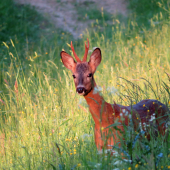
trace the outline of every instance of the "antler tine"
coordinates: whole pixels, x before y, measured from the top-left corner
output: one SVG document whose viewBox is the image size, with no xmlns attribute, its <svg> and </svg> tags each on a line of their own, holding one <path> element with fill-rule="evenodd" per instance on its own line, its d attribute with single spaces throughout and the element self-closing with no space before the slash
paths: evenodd
<svg viewBox="0 0 170 170">
<path fill-rule="evenodd" d="M 77 62 L 81 62 L 81 61 L 77 55 L 75 51 L 71 40 L 71 48 L 74 56 Z"/>
<path fill-rule="evenodd" d="M 89 47 L 89 41 L 87 37 L 87 40 L 88 44 L 87 46 L 85 41 L 85 52 L 83 60 L 84 63 L 87 59 L 87 58 Z"/>
</svg>

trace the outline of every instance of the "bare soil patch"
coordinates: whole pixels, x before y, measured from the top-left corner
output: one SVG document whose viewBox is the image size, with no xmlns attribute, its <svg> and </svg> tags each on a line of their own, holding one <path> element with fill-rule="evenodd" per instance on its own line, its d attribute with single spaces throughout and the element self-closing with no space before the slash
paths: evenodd
<svg viewBox="0 0 170 170">
<path fill-rule="evenodd" d="M 34 7 L 40 13 L 52 23 L 56 28 L 60 28 L 67 32 L 71 33 L 75 38 L 78 38 L 80 34 L 82 34 L 85 29 L 87 28 L 90 21 L 85 21 L 78 19 L 78 15 L 76 9 L 78 5 L 75 7 L 75 3 L 77 4 L 85 2 L 85 0 L 15 0 L 15 2 L 21 4 L 26 5 L 30 5 Z M 125 16 L 126 16 L 128 12 L 127 7 L 127 2 L 124 0 L 106 0 L 102 1 L 98 0 L 86 0 L 89 4 L 90 2 L 98 8 L 101 9 L 101 7 L 112 15 L 113 14 L 119 13 Z"/>
</svg>

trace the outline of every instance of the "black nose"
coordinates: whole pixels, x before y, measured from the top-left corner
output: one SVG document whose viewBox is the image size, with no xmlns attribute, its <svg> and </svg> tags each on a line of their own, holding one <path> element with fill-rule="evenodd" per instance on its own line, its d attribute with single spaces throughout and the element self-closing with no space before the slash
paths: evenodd
<svg viewBox="0 0 170 170">
<path fill-rule="evenodd" d="M 84 90 L 85 92 L 85 88 L 81 87 L 80 87 L 78 88 L 77 89 L 78 94 L 79 93 L 83 93 Z"/>
</svg>

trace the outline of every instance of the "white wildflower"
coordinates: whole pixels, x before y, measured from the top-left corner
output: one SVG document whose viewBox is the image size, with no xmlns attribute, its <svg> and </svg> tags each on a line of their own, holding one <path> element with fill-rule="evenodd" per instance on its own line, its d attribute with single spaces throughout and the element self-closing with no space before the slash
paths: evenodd
<svg viewBox="0 0 170 170">
<path fill-rule="evenodd" d="M 140 130 L 143 131 L 142 127 L 142 123 L 140 121 L 139 126 Z"/>
<path fill-rule="evenodd" d="M 105 153 L 103 154 L 113 153 L 111 154 L 115 156 L 115 157 L 119 156 L 118 152 L 115 150 L 111 149 L 108 149 L 104 150 L 98 150 L 98 153 L 99 155 Z M 110 146 L 112 145 L 107 145 Z M 106 155 L 106 157 L 107 157 L 107 156 Z"/>
<path fill-rule="evenodd" d="M 167 128 L 170 126 L 170 122 L 167 122 L 165 125 L 166 129 Z"/>
<path fill-rule="evenodd" d="M 101 163 L 97 163 L 95 166 L 95 168 L 99 168 L 101 165 Z"/>
<path fill-rule="evenodd" d="M 108 87 L 107 90 L 108 91 L 112 94 L 114 94 L 118 93 L 118 91 L 115 87 L 111 86 L 113 87 Z"/>
<path fill-rule="evenodd" d="M 129 113 L 130 112 L 126 111 L 125 115 L 126 117 Z"/>
<path fill-rule="evenodd" d="M 114 150 L 112 150 L 112 154 L 115 156 L 119 156 L 118 152 Z"/>
<path fill-rule="evenodd" d="M 146 124 L 147 127 L 151 126 L 149 125 L 151 124 Z"/>
<path fill-rule="evenodd" d="M 81 97 L 80 99 L 79 97 L 79 104 L 81 104 L 85 102 L 85 99 Z"/>
<path fill-rule="evenodd" d="M 152 121 L 155 120 L 155 112 L 152 116 L 151 114 L 151 119 L 148 121 Z"/>
<path fill-rule="evenodd" d="M 93 52 L 93 50 L 89 50 L 88 53 L 88 54 Z"/>
<path fill-rule="evenodd" d="M 93 95 L 94 94 L 95 94 L 101 91 L 102 91 L 102 87 L 98 86 L 99 87 L 94 87 Z"/>
<path fill-rule="evenodd" d="M 84 140 L 92 136 L 92 134 L 84 134 L 80 137 L 83 138 Z"/>
<path fill-rule="evenodd" d="M 133 160 L 122 159 L 126 162 L 127 162 L 131 163 L 132 161 Z"/>
<path fill-rule="evenodd" d="M 122 161 L 119 160 L 115 162 L 114 161 L 113 165 L 118 165 L 122 164 Z"/>
<path fill-rule="evenodd" d="M 146 123 L 144 121 L 143 126 L 144 130 L 146 130 Z"/>
<path fill-rule="evenodd" d="M 112 149 L 107 149 L 106 151 L 105 149 L 105 154 L 110 153 L 111 153 L 115 156 L 118 156 L 119 155 L 118 152 Z"/>
<path fill-rule="evenodd" d="M 96 154 L 100 154 L 99 155 L 103 153 L 103 151 L 102 150 L 98 150 L 98 153 Z"/>
</svg>

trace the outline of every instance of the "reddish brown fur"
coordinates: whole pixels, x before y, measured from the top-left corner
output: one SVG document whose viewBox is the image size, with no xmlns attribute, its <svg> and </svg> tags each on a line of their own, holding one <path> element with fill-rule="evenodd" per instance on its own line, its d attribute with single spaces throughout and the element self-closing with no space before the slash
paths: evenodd
<svg viewBox="0 0 170 170">
<path fill-rule="evenodd" d="M 107 138 L 106 148 L 111 149 L 119 140 L 118 136 L 121 136 L 120 132 L 112 128 L 112 133 L 110 133 L 108 126 L 117 122 L 121 123 L 116 127 L 124 131 L 122 124 L 123 122 L 127 127 L 129 124 L 130 116 L 132 116 L 132 120 L 134 125 L 134 130 L 138 130 L 140 129 L 146 131 L 147 138 L 150 139 L 150 135 L 147 130 L 149 126 L 154 128 L 154 133 L 157 134 L 159 133 L 163 135 L 165 134 L 165 124 L 169 118 L 165 113 L 169 110 L 165 105 L 160 102 L 156 100 L 143 100 L 136 104 L 131 106 L 124 106 L 116 104 L 111 104 L 107 103 L 99 93 L 94 90 L 97 88 L 93 75 L 97 67 L 101 61 L 101 52 L 99 48 L 98 48 L 93 51 L 89 62 L 84 61 L 84 59 L 81 63 L 79 58 L 79 62 L 76 63 L 70 55 L 65 52 L 61 52 L 61 58 L 63 63 L 66 67 L 72 71 L 77 92 L 81 92 L 80 95 L 84 95 L 84 97 L 88 105 L 93 118 L 95 123 L 95 142 L 98 150 L 101 150 L 104 146 Z M 86 54 L 83 58 L 87 58 Z M 92 73 L 92 76 L 89 75 Z"/>
</svg>

